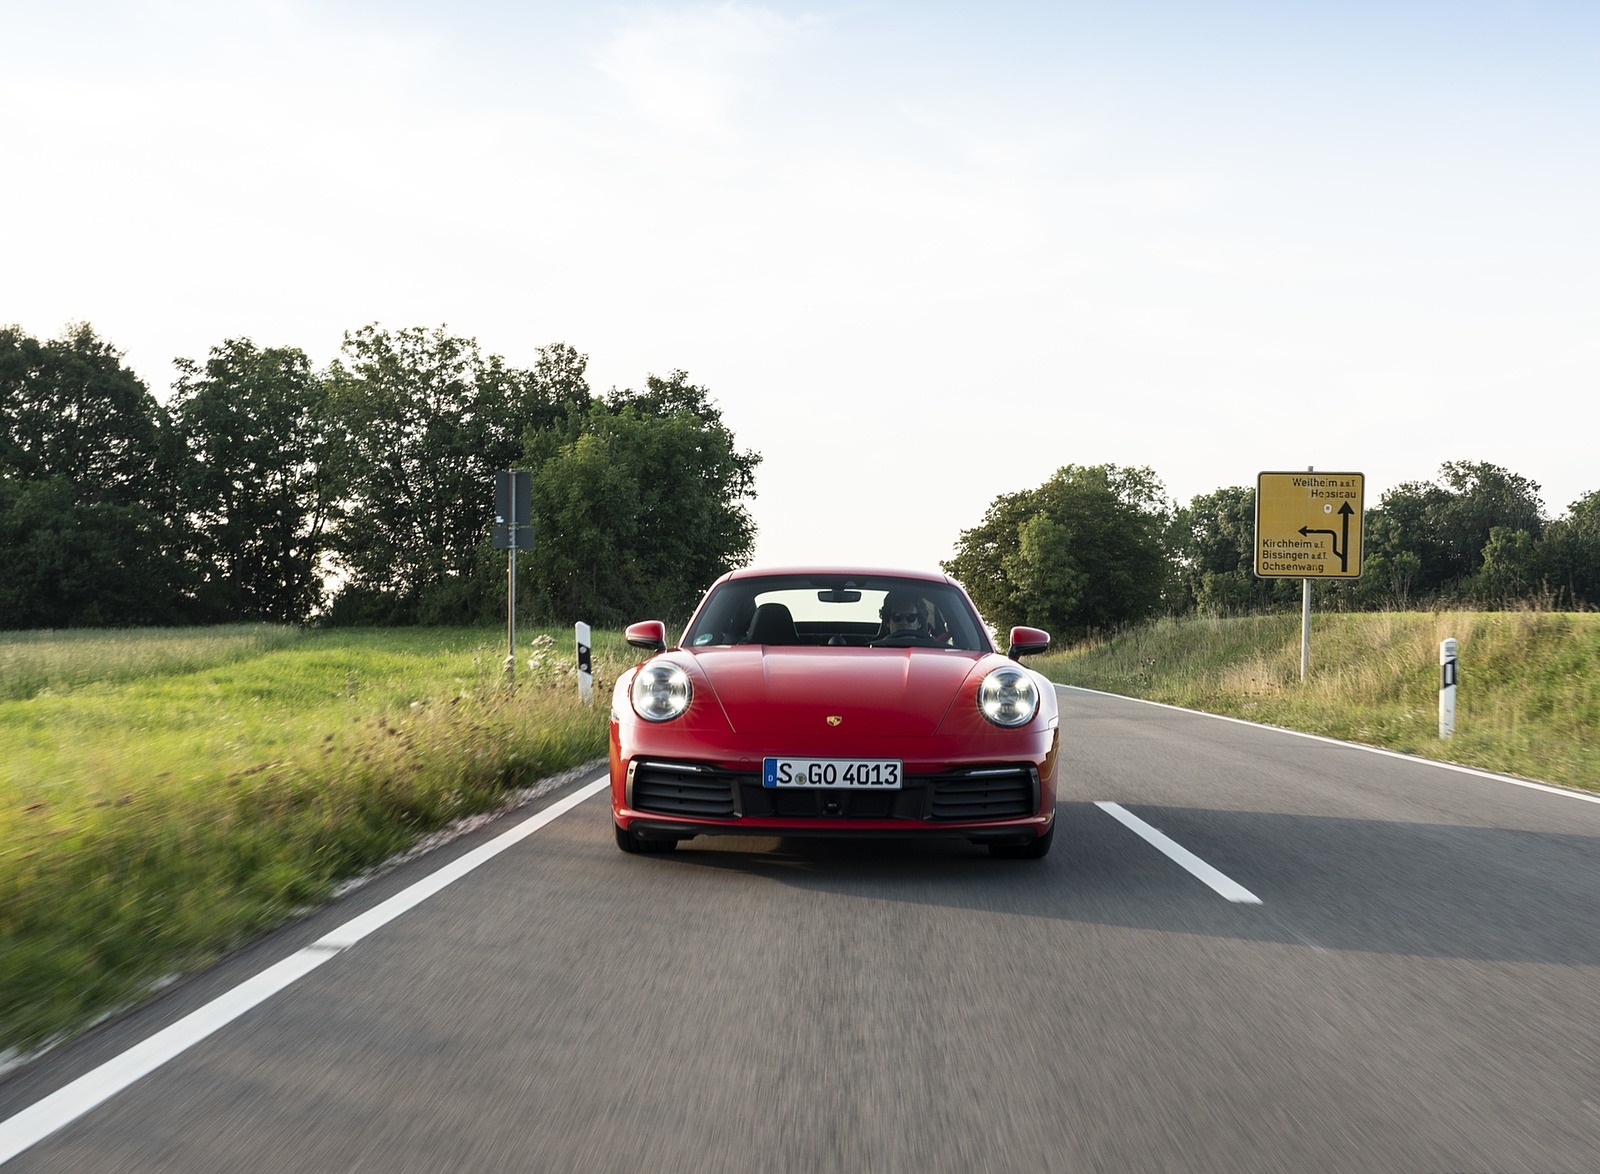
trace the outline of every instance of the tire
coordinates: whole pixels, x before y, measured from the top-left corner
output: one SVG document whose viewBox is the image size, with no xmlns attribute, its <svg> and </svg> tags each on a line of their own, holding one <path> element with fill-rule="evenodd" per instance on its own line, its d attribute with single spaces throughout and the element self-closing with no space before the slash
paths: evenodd
<svg viewBox="0 0 1600 1174">
<path fill-rule="evenodd" d="M 621 851 L 631 854 L 658 854 L 674 851 L 678 845 L 677 839 L 646 839 L 638 837 L 618 824 L 614 824 L 614 830 L 617 846 Z"/>
<path fill-rule="evenodd" d="M 1047 855 L 1051 848 L 1056 825 L 1052 822 L 1051 826 L 1045 833 L 1026 844 L 989 844 L 990 853 L 995 857 L 1005 859 L 1041 859 Z"/>
</svg>

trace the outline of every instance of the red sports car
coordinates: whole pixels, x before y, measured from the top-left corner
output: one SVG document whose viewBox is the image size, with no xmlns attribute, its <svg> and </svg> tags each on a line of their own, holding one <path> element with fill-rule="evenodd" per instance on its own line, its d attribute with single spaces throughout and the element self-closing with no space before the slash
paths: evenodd
<svg viewBox="0 0 1600 1174">
<path fill-rule="evenodd" d="M 1048 853 L 1053 838 L 1059 720 L 1055 690 L 1044 677 L 1018 664 L 1016 658 L 1048 648 L 1049 633 L 1028 627 L 1012 628 L 1008 653 L 998 652 L 970 599 L 956 582 L 943 575 L 897 571 L 823 569 L 739 570 L 721 577 L 704 596 L 678 646 L 669 650 L 662 621 L 646 621 L 627 628 L 628 643 L 654 653 L 616 682 L 610 718 L 610 779 L 616 841 L 627 852 L 663 852 L 696 835 L 797 836 L 948 836 L 985 844 L 997 856 L 1039 858 Z"/>
</svg>

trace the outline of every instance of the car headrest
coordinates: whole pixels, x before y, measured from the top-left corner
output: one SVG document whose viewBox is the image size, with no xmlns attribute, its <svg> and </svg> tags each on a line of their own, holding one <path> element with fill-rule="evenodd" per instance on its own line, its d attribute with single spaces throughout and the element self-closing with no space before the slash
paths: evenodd
<svg viewBox="0 0 1600 1174">
<path fill-rule="evenodd" d="M 793 644 L 798 642 L 791 611 L 783 603 L 769 602 L 757 607 L 744 643 L 769 644 Z"/>
</svg>

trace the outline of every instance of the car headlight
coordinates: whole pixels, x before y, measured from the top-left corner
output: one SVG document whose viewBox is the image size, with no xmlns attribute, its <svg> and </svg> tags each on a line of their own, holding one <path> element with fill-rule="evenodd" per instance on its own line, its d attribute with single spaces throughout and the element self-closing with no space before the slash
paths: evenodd
<svg viewBox="0 0 1600 1174">
<path fill-rule="evenodd" d="M 633 681 L 631 691 L 633 707 L 640 717 L 653 722 L 669 721 L 682 715 L 689 705 L 691 694 L 690 678 L 680 667 L 669 662 L 645 664 L 638 672 Z"/>
<path fill-rule="evenodd" d="M 978 707 L 985 718 L 993 724 L 1009 728 L 1022 726 L 1031 720 L 1037 711 L 1039 703 L 1038 690 L 1031 676 L 1024 670 L 1013 667 L 1001 667 L 989 673 L 980 684 L 977 695 Z"/>
</svg>

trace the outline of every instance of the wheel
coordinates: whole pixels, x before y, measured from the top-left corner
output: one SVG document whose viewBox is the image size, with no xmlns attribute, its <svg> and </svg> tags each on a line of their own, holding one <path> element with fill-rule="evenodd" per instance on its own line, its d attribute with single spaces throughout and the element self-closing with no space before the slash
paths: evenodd
<svg viewBox="0 0 1600 1174">
<path fill-rule="evenodd" d="M 623 851 L 630 854 L 654 854 L 670 852 L 677 848 L 679 842 L 675 839 L 645 839 L 635 835 L 614 822 L 614 830 L 617 846 Z"/>
<path fill-rule="evenodd" d="M 1040 859 L 1046 856 L 1050 850 L 1056 825 L 1052 822 L 1050 828 L 1042 835 L 1027 844 L 989 844 L 989 850 L 994 857 L 1006 859 Z"/>
</svg>

